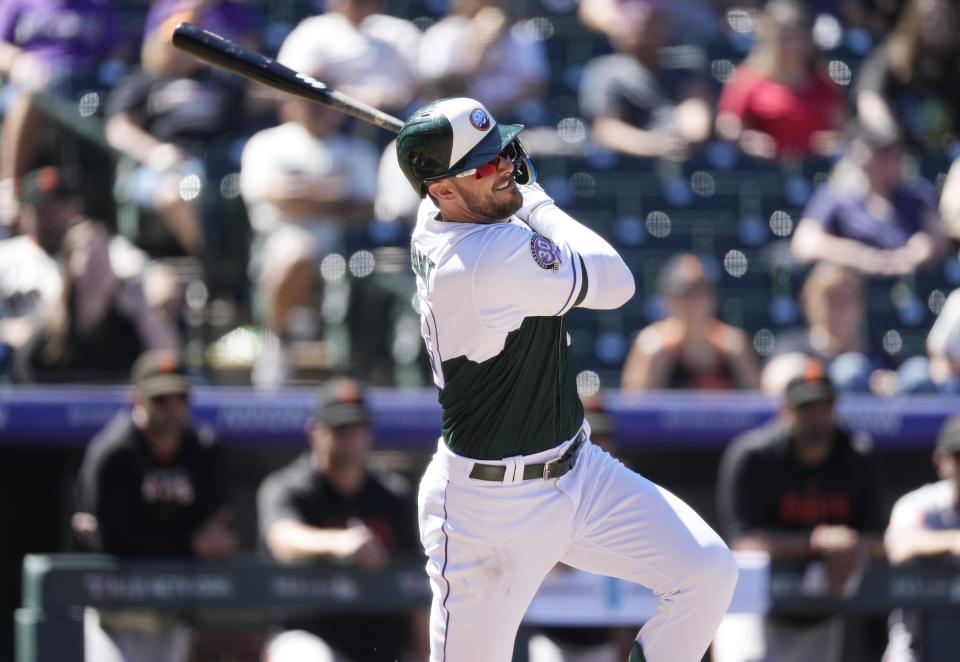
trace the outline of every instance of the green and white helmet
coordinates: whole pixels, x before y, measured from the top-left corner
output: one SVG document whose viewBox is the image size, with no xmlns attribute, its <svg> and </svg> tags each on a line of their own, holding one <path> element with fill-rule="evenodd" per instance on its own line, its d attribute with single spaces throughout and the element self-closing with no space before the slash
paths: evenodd
<svg viewBox="0 0 960 662">
<path fill-rule="evenodd" d="M 505 150 L 514 164 L 514 176 L 519 184 L 529 184 L 535 180 L 535 172 L 528 156 L 517 138 L 524 125 L 498 124 L 483 104 L 473 99 L 461 97 L 437 100 L 418 109 L 404 123 L 397 140 L 397 153 L 400 167 L 407 179 L 421 197 L 426 195 L 427 184 L 488 163 Z"/>
</svg>

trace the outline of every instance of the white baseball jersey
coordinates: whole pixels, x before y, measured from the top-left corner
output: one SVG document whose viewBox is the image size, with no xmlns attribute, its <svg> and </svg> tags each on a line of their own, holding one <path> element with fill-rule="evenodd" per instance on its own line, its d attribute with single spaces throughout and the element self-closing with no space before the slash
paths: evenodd
<svg viewBox="0 0 960 662">
<path fill-rule="evenodd" d="M 570 344 L 563 317 L 572 307 L 611 308 L 620 306 L 634 294 L 634 278 L 608 242 L 561 211 L 538 186 L 520 186 L 525 202 L 515 217 L 491 224 L 444 222 L 431 200 L 422 201 L 411 247 L 424 337 L 443 409 L 443 437 L 421 480 L 418 501 L 419 523 L 433 595 L 430 620 L 431 662 L 509 662 L 522 616 L 545 575 L 557 563 L 642 583 L 661 596 L 661 607 L 639 633 L 630 662 L 699 662 L 730 599 L 736 579 L 736 566 L 719 536 L 681 500 L 630 470 L 588 441 L 589 431 L 577 393 Z M 546 464 L 559 461 L 569 452 L 576 462 L 560 477 L 547 477 Z M 502 479 L 474 472 L 502 467 Z"/>
<path fill-rule="evenodd" d="M 416 274 L 422 331 L 443 408 L 443 438 L 453 451 L 468 458 L 491 459 L 539 452 L 575 435 L 584 413 L 576 389 L 570 342 L 562 315 L 584 300 L 589 284 L 582 259 L 568 246 L 552 242 L 515 217 L 506 222 L 487 224 L 444 222 L 428 198 L 421 205 L 412 240 L 412 263 Z"/>
</svg>

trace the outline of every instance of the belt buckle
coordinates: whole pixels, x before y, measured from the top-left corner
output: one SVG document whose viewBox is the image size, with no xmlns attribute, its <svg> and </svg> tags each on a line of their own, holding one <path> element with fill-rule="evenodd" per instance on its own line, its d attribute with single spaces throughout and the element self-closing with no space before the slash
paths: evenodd
<svg viewBox="0 0 960 662">
<path fill-rule="evenodd" d="M 549 469 L 551 465 L 556 463 L 560 461 L 563 456 L 561 456 L 548 461 L 544 463 L 543 474 L 543 479 L 548 481 L 549 477 Z"/>
</svg>

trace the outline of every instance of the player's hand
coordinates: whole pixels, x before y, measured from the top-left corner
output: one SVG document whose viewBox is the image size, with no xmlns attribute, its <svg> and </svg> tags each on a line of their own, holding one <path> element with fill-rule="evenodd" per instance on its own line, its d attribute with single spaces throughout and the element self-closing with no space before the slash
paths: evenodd
<svg viewBox="0 0 960 662">
<path fill-rule="evenodd" d="M 523 205 L 514 215 L 525 222 L 529 222 L 530 213 L 537 207 L 544 204 L 553 204 L 553 200 L 544 190 L 540 185 L 536 183 L 521 185 L 516 186 L 521 192 L 523 199 Z"/>
<path fill-rule="evenodd" d="M 185 152 L 176 145 L 169 143 L 159 143 L 149 150 L 146 163 L 151 169 L 162 172 L 169 171 L 175 171 L 186 160 L 187 156 Z"/>
<path fill-rule="evenodd" d="M 349 528 L 344 530 L 340 536 L 339 545 L 336 555 L 340 558 L 352 560 L 360 569 L 371 570 L 382 567 L 387 561 L 387 552 L 382 542 L 371 529 L 361 523 L 357 523 Z"/>
<path fill-rule="evenodd" d="M 472 48 L 479 52 L 485 51 L 499 36 L 507 26 L 507 20 L 503 11 L 496 7 L 485 7 L 476 14 L 470 23 L 468 42 Z"/>
<path fill-rule="evenodd" d="M 9 72 L 9 78 L 11 82 L 29 91 L 37 91 L 45 88 L 50 81 L 51 73 L 50 67 L 32 54 L 26 51 L 21 51 L 15 56 Z"/>
<path fill-rule="evenodd" d="M 810 545 L 813 552 L 824 553 L 846 551 L 857 548 L 859 541 L 859 536 L 858 532 L 846 526 L 821 524 L 812 529 L 810 540 Z"/>
<path fill-rule="evenodd" d="M 223 508 L 212 517 L 194 534 L 191 542 L 193 551 L 198 558 L 205 559 L 221 558 L 232 555 L 237 549 L 237 538 L 230 529 L 229 524 L 232 519 L 232 511 L 227 508 Z"/>
<path fill-rule="evenodd" d="M 827 587 L 830 592 L 836 594 L 844 594 L 852 578 L 860 572 L 865 562 L 865 553 L 861 546 L 861 539 L 858 532 L 846 526 L 821 524 L 814 528 L 810 541 L 811 548 L 822 556 L 826 566 Z"/>
<path fill-rule="evenodd" d="M 764 159 L 773 159 L 776 155 L 776 144 L 773 138 L 768 134 L 755 130 L 747 130 L 743 131 L 739 139 L 740 148 L 747 154 L 754 157 Z"/>
<path fill-rule="evenodd" d="M 70 521 L 71 527 L 77 539 L 85 548 L 92 549 L 95 545 L 98 533 L 98 521 L 93 514 L 84 512 L 78 512 L 73 514 Z"/>
</svg>

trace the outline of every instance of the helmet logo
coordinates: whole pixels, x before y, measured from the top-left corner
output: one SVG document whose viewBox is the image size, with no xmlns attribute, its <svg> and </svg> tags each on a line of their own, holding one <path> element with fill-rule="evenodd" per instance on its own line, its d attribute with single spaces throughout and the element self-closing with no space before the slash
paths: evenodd
<svg viewBox="0 0 960 662">
<path fill-rule="evenodd" d="M 470 113 L 469 118 L 472 125 L 479 130 L 483 131 L 490 127 L 490 119 L 488 114 L 481 108 L 475 108 Z"/>
</svg>

